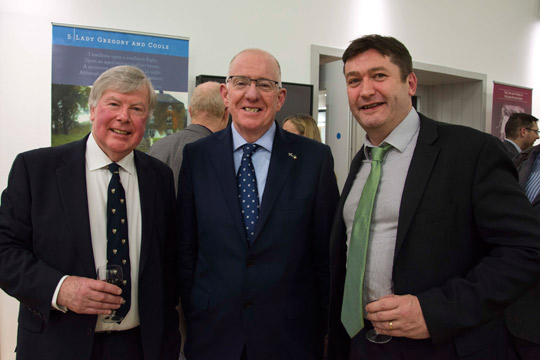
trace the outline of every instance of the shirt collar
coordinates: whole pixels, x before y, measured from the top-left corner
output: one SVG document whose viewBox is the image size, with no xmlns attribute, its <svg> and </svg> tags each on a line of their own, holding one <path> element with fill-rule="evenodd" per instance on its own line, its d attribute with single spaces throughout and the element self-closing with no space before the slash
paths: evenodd
<svg viewBox="0 0 540 360">
<path fill-rule="evenodd" d="M 87 140 L 86 149 L 86 161 L 89 171 L 93 171 L 104 168 L 112 162 L 109 158 L 103 151 L 96 142 L 94 138 L 92 132 Z M 134 157 L 134 153 L 132 150 L 130 153 L 120 160 L 116 162 L 122 168 L 128 172 L 129 174 L 134 175 L 136 170 L 135 166 Z"/>
<path fill-rule="evenodd" d="M 522 151 L 520 147 L 513 141 L 508 138 L 505 138 L 505 140 L 506 140 L 512 144 L 516 149 L 519 153 L 520 152 Z"/>
<path fill-rule="evenodd" d="M 418 114 L 414 108 L 412 108 L 407 115 L 380 144 L 387 143 L 400 152 L 404 152 L 420 126 L 420 119 Z M 366 133 L 365 140 L 364 152 L 368 160 L 370 157 L 369 147 L 375 147 L 368 138 Z"/>
<path fill-rule="evenodd" d="M 272 151 L 273 142 L 276 131 L 276 125 L 273 121 L 272 125 L 255 143 L 266 150 L 270 152 Z M 233 147 L 234 151 L 238 150 L 238 149 L 248 142 L 238 133 L 233 123 L 231 125 L 233 141 Z"/>
</svg>

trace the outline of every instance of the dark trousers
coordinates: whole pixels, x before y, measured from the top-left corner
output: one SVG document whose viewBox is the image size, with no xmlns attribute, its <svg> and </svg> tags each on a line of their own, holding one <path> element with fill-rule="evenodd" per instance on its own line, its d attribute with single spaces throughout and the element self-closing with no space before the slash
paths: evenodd
<svg viewBox="0 0 540 360">
<path fill-rule="evenodd" d="M 434 345 L 430 339 L 420 340 L 415 340 L 404 338 L 394 337 L 390 342 L 383 344 L 375 344 L 368 341 L 365 336 L 370 327 L 365 328 L 356 336 L 351 341 L 349 349 L 349 360 L 429 360 L 433 359 L 442 360 L 494 360 L 498 359 L 513 360 L 518 360 L 517 355 L 509 343 L 509 338 L 503 339 L 493 339 L 493 346 L 489 346 L 476 352 L 460 358 L 456 352 L 454 341 L 448 341 L 439 345 Z"/>
<path fill-rule="evenodd" d="M 140 327 L 136 327 L 136 328 L 124 331 L 116 331 L 95 333 L 94 338 L 91 360 L 143 360 L 144 358 L 142 348 L 142 344 L 140 332 Z"/>
</svg>

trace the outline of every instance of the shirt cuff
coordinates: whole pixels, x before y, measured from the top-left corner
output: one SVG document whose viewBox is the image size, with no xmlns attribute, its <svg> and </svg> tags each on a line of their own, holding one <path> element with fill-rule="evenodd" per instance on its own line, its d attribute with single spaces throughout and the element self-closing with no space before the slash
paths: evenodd
<svg viewBox="0 0 540 360">
<path fill-rule="evenodd" d="M 56 303 L 57 302 L 57 298 L 61 287 L 63 283 L 68 276 L 69 275 L 64 275 L 60 280 L 56 288 L 52 298 L 51 307 L 64 313 L 65 313 L 69 310 L 64 306 L 61 306 Z"/>
</svg>

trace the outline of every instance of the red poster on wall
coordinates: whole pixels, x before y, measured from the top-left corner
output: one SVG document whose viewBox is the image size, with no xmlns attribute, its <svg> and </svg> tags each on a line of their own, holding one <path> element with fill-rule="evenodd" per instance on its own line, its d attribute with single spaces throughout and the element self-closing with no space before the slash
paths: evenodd
<svg viewBox="0 0 540 360">
<path fill-rule="evenodd" d="M 517 112 L 530 114 L 532 109 L 532 89 L 508 85 L 494 82 L 493 96 L 492 119 L 491 133 L 502 140 L 504 140 L 504 128 L 510 115 Z"/>
</svg>

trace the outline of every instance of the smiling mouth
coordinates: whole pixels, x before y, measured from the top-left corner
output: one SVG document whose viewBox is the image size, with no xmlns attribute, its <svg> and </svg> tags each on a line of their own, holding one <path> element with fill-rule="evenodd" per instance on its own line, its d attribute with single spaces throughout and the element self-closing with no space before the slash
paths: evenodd
<svg viewBox="0 0 540 360">
<path fill-rule="evenodd" d="M 361 107 L 362 110 L 367 110 L 372 109 L 384 104 L 384 103 L 380 102 L 382 103 L 375 103 L 367 105 Z"/>
<path fill-rule="evenodd" d="M 260 111 L 262 110 L 258 108 L 254 108 L 244 107 L 243 109 L 248 112 L 249 112 L 255 113 Z"/>
<path fill-rule="evenodd" d="M 117 134 L 122 135 L 129 135 L 130 133 L 131 132 L 121 130 L 113 129 L 111 129 L 111 131 Z"/>
</svg>

